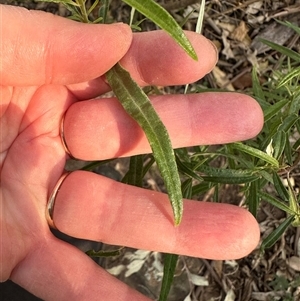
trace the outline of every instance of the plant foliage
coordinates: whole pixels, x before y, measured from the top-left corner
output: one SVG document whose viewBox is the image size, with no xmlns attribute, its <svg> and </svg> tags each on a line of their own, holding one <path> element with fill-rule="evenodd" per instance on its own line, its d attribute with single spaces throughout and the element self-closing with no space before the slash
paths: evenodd
<svg viewBox="0 0 300 301">
<path fill-rule="evenodd" d="M 138 122 L 145 132 L 153 151 L 153 156 L 145 163 L 146 156 L 138 156 L 130 158 L 130 167 L 122 182 L 142 187 L 142 181 L 146 173 L 156 161 L 163 177 L 170 197 L 175 219 L 175 224 L 179 224 L 182 216 L 182 196 L 192 198 L 199 198 L 207 192 L 212 192 L 214 201 L 218 202 L 221 190 L 228 184 L 235 184 L 243 196 L 251 213 L 256 217 L 259 207 L 264 201 L 286 212 L 286 217 L 273 232 L 268 235 L 261 244 L 262 252 L 273 245 L 282 236 L 289 226 L 300 226 L 300 196 L 292 184 L 293 171 L 299 169 L 300 155 L 300 87 L 299 83 L 300 75 L 300 54 L 288 48 L 266 40 L 261 41 L 281 55 L 280 68 L 269 73 L 268 81 L 261 85 L 257 71 L 253 68 L 252 77 L 253 87 L 249 92 L 260 104 L 264 113 L 264 128 L 255 140 L 224 145 L 218 147 L 198 146 L 188 149 L 184 148 L 173 151 L 170 142 L 167 131 L 154 110 L 147 96 L 131 78 L 129 73 L 118 64 L 107 73 L 107 79 L 126 111 Z M 176 41 L 192 58 L 197 59 L 196 53 L 180 28 L 171 16 L 153 0 L 123 0 L 170 34 Z M 71 19 L 83 22 L 96 23 L 105 22 L 108 8 L 109 0 L 96 0 L 92 7 L 86 8 L 86 0 L 48 0 L 52 2 L 63 3 L 72 13 Z M 177 261 L 177 255 L 168 254 L 165 258 L 165 273 L 161 290 L 160 301 L 166 301 L 170 289 Z M 279 22 L 291 28 L 300 36 L 300 27 L 288 22 Z M 102 2 L 101 8 L 96 19 L 91 17 L 91 12 Z M 179 171 L 182 184 L 180 189 Z M 158 125 L 154 130 L 153 124 Z M 91 251 L 92 255 L 99 254 Z M 274 195 L 269 193 L 273 189 Z"/>
</svg>

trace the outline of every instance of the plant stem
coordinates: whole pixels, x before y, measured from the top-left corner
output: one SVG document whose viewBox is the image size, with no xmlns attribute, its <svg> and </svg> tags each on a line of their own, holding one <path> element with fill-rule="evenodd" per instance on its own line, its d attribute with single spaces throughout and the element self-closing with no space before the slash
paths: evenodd
<svg viewBox="0 0 300 301">
<path fill-rule="evenodd" d="M 76 0 L 77 4 L 79 5 L 82 16 L 82 19 L 83 23 L 90 23 L 86 9 L 85 2 L 85 0 Z"/>
</svg>

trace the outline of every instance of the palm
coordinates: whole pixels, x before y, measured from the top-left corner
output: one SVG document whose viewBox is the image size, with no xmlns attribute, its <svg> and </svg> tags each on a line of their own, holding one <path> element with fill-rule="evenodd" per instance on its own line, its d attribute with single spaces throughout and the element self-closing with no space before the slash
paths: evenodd
<svg viewBox="0 0 300 301">
<path fill-rule="evenodd" d="M 1 189 L 3 212 L 9 213 L 2 216 L 2 243 L 4 247 L 4 256 L 11 259 L 4 261 L 6 273 L 1 277 L 7 278 L 13 269 L 35 246 L 38 242 L 48 237 L 49 228 L 45 220 L 45 205 L 49 191 L 63 171 L 66 156 L 61 144 L 59 134 L 59 123 L 71 96 L 64 86 L 43 86 L 39 88 L 15 88 L 13 94 L 5 99 L 5 103 L 9 103 L 3 117 L 7 122 L 2 126 L 3 148 L 1 170 Z M 16 242 L 11 245 L 10 241 Z"/>
</svg>

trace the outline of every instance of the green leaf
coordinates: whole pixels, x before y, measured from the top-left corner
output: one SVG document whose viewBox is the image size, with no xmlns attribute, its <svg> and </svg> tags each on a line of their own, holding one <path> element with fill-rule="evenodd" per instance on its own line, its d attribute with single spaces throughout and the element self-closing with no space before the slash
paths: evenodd
<svg viewBox="0 0 300 301">
<path fill-rule="evenodd" d="M 94 2 L 88 10 L 87 13 L 87 15 L 90 15 L 99 3 L 99 0 L 94 0 Z"/>
<path fill-rule="evenodd" d="M 253 89 L 254 95 L 258 97 L 264 101 L 265 101 L 265 95 L 263 91 L 258 77 L 256 68 L 254 66 L 252 70 L 252 75 Z"/>
<path fill-rule="evenodd" d="M 214 190 L 213 197 L 213 202 L 219 202 L 219 186 L 221 185 L 216 185 Z"/>
<path fill-rule="evenodd" d="M 143 168 L 143 176 L 144 178 L 146 174 L 154 163 L 155 163 L 155 158 L 151 155 L 149 155 L 150 159 Z"/>
<path fill-rule="evenodd" d="M 139 86 L 134 82 L 129 73 L 118 64 L 117 64 L 105 74 L 109 84 L 124 108 L 127 112 L 141 127 L 144 131 L 149 143 L 161 174 L 164 180 L 169 196 L 173 211 L 175 221 L 175 225 L 179 225 L 182 217 L 183 209 L 183 205 L 181 189 L 181 184 L 176 164 L 175 156 L 167 130 L 157 114 L 147 96 Z"/>
<path fill-rule="evenodd" d="M 270 171 L 266 170 L 260 170 L 259 175 L 260 173 L 261 178 L 260 179 L 260 189 L 266 185 L 268 181 L 269 182 L 272 183 L 272 174 L 270 174 Z"/>
<path fill-rule="evenodd" d="M 260 150 L 244 144 L 240 143 L 233 143 L 233 146 L 234 148 L 244 152 L 260 159 L 266 162 L 271 164 L 272 166 L 279 167 L 279 163 L 276 159 L 264 152 Z"/>
<path fill-rule="evenodd" d="M 249 183 L 260 178 L 257 176 L 252 175 L 246 176 L 248 175 L 243 175 L 238 177 L 218 176 L 203 176 L 203 180 L 208 182 L 224 184 L 242 184 Z"/>
<path fill-rule="evenodd" d="M 289 139 L 289 135 L 286 135 L 286 139 L 284 153 L 287 163 L 291 166 L 293 165 L 293 160 L 292 149 L 291 144 Z"/>
<path fill-rule="evenodd" d="M 215 183 L 232 184 L 242 184 L 251 182 L 258 179 L 260 177 L 251 170 L 243 170 L 225 169 L 217 168 L 206 166 L 201 166 L 198 170 L 206 174 L 205 176 L 202 176 L 203 180 L 206 181 Z"/>
<path fill-rule="evenodd" d="M 289 115 L 284 119 L 282 123 L 278 129 L 279 131 L 283 131 L 288 132 L 297 121 L 300 120 L 300 118 L 298 114 L 293 114 Z"/>
<path fill-rule="evenodd" d="M 101 21 L 101 23 L 105 24 L 106 22 L 109 9 L 109 0 L 101 0 L 102 4 L 103 3 L 100 7 L 98 11 L 98 16 L 97 20 L 102 20 Z M 96 23 L 99 23 L 97 22 L 96 21 L 95 19 L 95 22 Z"/>
<path fill-rule="evenodd" d="M 273 49 L 285 55 L 298 62 L 300 62 L 300 54 L 286 47 L 282 46 L 270 41 L 266 40 L 262 38 L 259 39 L 259 40 Z"/>
<path fill-rule="evenodd" d="M 261 247 L 262 252 L 266 249 L 272 247 L 276 242 L 283 234 L 287 228 L 291 225 L 294 219 L 294 217 L 295 216 L 291 215 L 270 234 L 264 239 L 262 243 L 260 249 Z"/>
<path fill-rule="evenodd" d="M 276 20 L 277 22 L 288 27 L 292 28 L 296 33 L 300 35 L 300 27 L 297 26 L 287 21 L 283 22 L 279 20 Z"/>
<path fill-rule="evenodd" d="M 266 193 L 262 192 L 258 192 L 259 197 L 264 200 L 268 202 L 274 206 L 284 211 L 289 214 L 294 216 L 297 213 L 291 209 L 289 209 L 291 208 L 279 200 L 272 196 Z"/>
<path fill-rule="evenodd" d="M 165 254 L 164 263 L 164 273 L 161 290 L 160 291 L 159 301 L 166 301 L 172 284 L 175 271 L 177 263 L 178 257 L 178 255 L 172 254 Z"/>
<path fill-rule="evenodd" d="M 295 213 L 295 218 L 292 224 L 292 225 L 296 227 L 300 226 L 300 205 L 297 199 L 296 194 L 293 188 L 293 185 L 291 184 L 289 174 L 287 177 L 288 188 L 289 190 L 289 206 L 296 214 Z"/>
<path fill-rule="evenodd" d="M 38 2 L 50 2 L 55 3 L 68 4 L 74 6 L 78 6 L 80 5 L 76 3 L 72 0 L 35 0 Z"/>
<path fill-rule="evenodd" d="M 189 152 L 187 148 L 177 148 L 175 151 L 175 155 L 182 161 L 184 162 L 191 163 L 191 154 L 190 156 Z"/>
<path fill-rule="evenodd" d="M 192 197 L 193 186 L 192 183 L 193 185 L 193 180 L 190 178 L 188 179 L 184 182 L 182 184 L 182 188 L 181 186 L 182 193 L 185 199 L 186 198 L 191 199 Z"/>
<path fill-rule="evenodd" d="M 259 204 L 258 189 L 258 181 L 254 181 L 250 183 L 250 186 L 248 198 L 249 210 L 252 214 L 255 218 L 256 217 Z"/>
<path fill-rule="evenodd" d="M 274 158 L 275 158 L 279 159 L 283 152 L 284 152 L 286 144 L 286 138 L 287 134 L 284 131 L 280 130 L 274 135 L 272 143 L 273 150 L 273 154 Z"/>
<path fill-rule="evenodd" d="M 286 85 L 293 79 L 300 76 L 300 67 L 296 68 L 295 68 L 289 71 L 288 74 L 283 77 L 278 83 L 277 88 L 279 88 Z"/>
<path fill-rule="evenodd" d="M 170 14 L 161 6 L 153 0 L 121 0 L 131 6 L 144 15 L 172 36 L 172 37 L 194 60 L 198 60 L 197 55 L 193 47 L 186 36 L 181 28 Z"/>
<path fill-rule="evenodd" d="M 290 104 L 290 108 L 289 109 L 288 114 L 299 114 L 300 102 L 300 91 L 296 93 L 292 100 Z"/>
<path fill-rule="evenodd" d="M 276 104 L 271 105 L 266 109 L 264 111 L 264 121 L 265 123 L 269 120 L 274 116 L 279 113 L 284 106 L 289 103 L 289 99 L 284 99 L 280 101 L 275 103 Z"/>
<path fill-rule="evenodd" d="M 125 247 L 122 247 L 116 250 L 110 250 L 106 251 L 102 250 L 97 251 L 93 250 L 89 250 L 85 252 L 88 256 L 93 257 L 107 257 L 118 256 L 120 255 L 122 250 Z"/>
<path fill-rule="evenodd" d="M 192 188 L 192 196 L 193 196 L 205 193 L 209 190 L 217 185 L 216 183 L 206 182 L 202 182 L 202 183 L 194 185 Z"/>
<path fill-rule="evenodd" d="M 95 161 L 90 162 L 92 163 L 86 163 L 88 164 L 79 169 L 80 170 L 92 171 L 93 170 L 98 167 L 114 160 L 115 159 L 107 159 L 109 160 Z"/>
<path fill-rule="evenodd" d="M 130 161 L 129 168 L 128 172 L 127 172 L 122 181 L 122 182 L 127 184 L 132 185 L 139 187 L 142 187 L 143 173 L 143 155 L 137 155 L 139 156 L 134 156 L 130 157 Z"/>
<path fill-rule="evenodd" d="M 296 140 L 293 146 L 293 149 L 296 150 L 300 147 L 300 138 Z M 299 131 L 300 133 L 300 130 Z"/>
<path fill-rule="evenodd" d="M 178 255 L 170 254 L 165 254 L 164 263 L 164 270 L 161 289 L 160 292 L 159 301 L 166 301 L 172 284 L 178 259 Z M 191 198 L 192 196 L 192 179 L 189 179 L 183 183 L 181 189 L 182 189 L 182 193 L 185 198 Z"/>
<path fill-rule="evenodd" d="M 281 179 L 277 173 L 275 172 L 273 172 L 273 178 L 274 186 L 277 192 L 282 199 L 284 201 L 288 203 L 290 197 L 288 191 L 284 185 L 283 184 Z"/>
<path fill-rule="evenodd" d="M 178 156 L 176 156 L 176 160 L 179 172 L 187 176 L 199 180 L 197 181 L 202 181 L 203 179 L 192 169 L 188 166 L 187 162 L 183 163 L 181 161 Z"/>
</svg>

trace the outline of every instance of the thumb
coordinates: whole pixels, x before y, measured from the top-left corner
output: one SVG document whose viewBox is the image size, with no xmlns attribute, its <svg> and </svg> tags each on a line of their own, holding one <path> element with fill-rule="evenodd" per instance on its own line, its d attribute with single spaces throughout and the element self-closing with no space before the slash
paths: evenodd
<svg viewBox="0 0 300 301">
<path fill-rule="evenodd" d="M 130 28 L 124 24 L 105 25 L 85 24 L 80 23 L 47 13 L 39 11 L 30 11 L 23 8 L 4 5 L 0 5 L 0 30 L 1 34 L 0 45 L 1 52 L 0 73 L 0 85 L 38 85 L 51 83 L 56 84 L 69 84 L 83 82 L 100 76 L 113 66 L 127 51 L 130 45 L 132 37 Z"/>
</svg>

